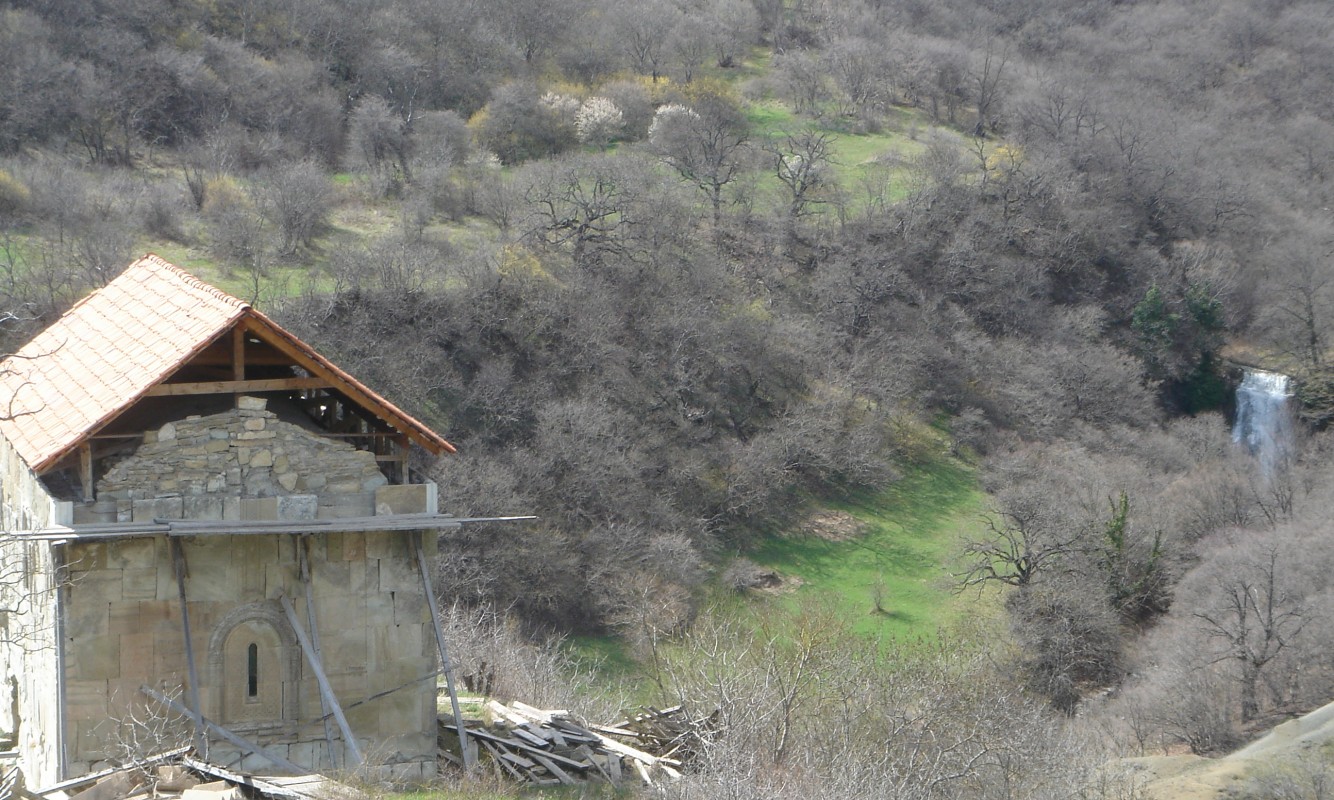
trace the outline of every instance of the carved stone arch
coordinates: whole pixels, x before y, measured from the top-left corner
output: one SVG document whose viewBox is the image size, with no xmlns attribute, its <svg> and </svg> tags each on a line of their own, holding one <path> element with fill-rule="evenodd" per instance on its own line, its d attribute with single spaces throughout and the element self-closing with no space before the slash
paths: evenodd
<svg viewBox="0 0 1334 800">
<path fill-rule="evenodd" d="M 211 686 L 215 688 L 212 714 L 225 725 L 236 730 L 251 730 L 294 724 L 299 718 L 300 651 L 297 638 L 277 601 L 264 601 L 235 608 L 219 621 L 209 639 L 208 658 Z"/>
</svg>

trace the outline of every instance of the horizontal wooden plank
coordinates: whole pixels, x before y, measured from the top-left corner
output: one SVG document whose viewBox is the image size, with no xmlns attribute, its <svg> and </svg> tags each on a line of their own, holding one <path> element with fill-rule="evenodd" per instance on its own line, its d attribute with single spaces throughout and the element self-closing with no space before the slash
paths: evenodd
<svg viewBox="0 0 1334 800">
<path fill-rule="evenodd" d="M 286 378 L 172 383 L 157 384 L 147 392 L 145 396 L 170 396 L 212 394 L 325 389 L 333 386 L 327 379 L 320 377 L 294 377 Z"/>
</svg>

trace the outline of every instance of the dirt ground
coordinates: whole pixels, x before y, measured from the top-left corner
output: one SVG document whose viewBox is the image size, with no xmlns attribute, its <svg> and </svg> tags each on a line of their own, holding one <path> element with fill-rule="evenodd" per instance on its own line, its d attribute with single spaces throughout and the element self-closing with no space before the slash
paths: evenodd
<svg viewBox="0 0 1334 800">
<path fill-rule="evenodd" d="M 1122 762 L 1143 782 L 1146 795 L 1154 800 L 1212 800 L 1223 797 L 1255 767 L 1275 759 L 1296 755 L 1304 749 L 1316 747 L 1334 740 L 1334 702 L 1304 716 L 1279 725 L 1268 734 L 1234 753 L 1213 759 L 1190 755 L 1161 756 L 1126 759 Z"/>
<path fill-rule="evenodd" d="M 801 525 L 800 530 L 803 535 L 812 536 L 829 541 L 838 542 L 858 538 L 864 534 L 865 524 L 849 513 L 838 511 L 825 511 L 812 515 Z"/>
</svg>

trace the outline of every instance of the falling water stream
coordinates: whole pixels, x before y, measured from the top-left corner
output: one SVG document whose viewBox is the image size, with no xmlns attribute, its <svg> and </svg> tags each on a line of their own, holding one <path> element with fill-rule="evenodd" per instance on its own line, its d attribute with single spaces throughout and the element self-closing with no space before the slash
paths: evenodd
<svg viewBox="0 0 1334 800">
<path fill-rule="evenodd" d="M 1289 400 L 1291 393 L 1289 377 L 1285 375 L 1255 370 L 1247 370 L 1237 392 L 1237 404 L 1233 435 L 1233 441 L 1244 446 L 1259 460 L 1265 474 L 1272 475 L 1276 467 L 1289 456 L 1292 444 L 1293 422 Z"/>
</svg>

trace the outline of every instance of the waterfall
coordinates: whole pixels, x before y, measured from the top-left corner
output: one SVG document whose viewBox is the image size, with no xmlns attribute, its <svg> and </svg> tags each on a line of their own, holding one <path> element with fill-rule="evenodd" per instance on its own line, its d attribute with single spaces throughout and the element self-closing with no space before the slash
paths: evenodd
<svg viewBox="0 0 1334 800">
<path fill-rule="evenodd" d="M 1259 459 L 1265 474 L 1272 474 L 1275 467 L 1289 456 L 1292 444 L 1293 422 L 1288 400 L 1291 396 L 1289 376 L 1256 370 L 1247 370 L 1236 394 L 1237 403 L 1233 437 L 1234 442 L 1245 446 L 1250 453 Z"/>
</svg>

